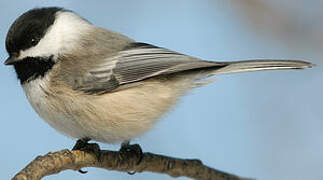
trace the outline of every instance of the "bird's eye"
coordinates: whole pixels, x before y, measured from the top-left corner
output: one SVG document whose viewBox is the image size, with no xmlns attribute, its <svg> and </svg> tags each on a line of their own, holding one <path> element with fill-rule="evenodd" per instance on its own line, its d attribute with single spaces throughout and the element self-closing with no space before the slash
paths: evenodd
<svg viewBox="0 0 323 180">
<path fill-rule="evenodd" d="M 32 38 L 31 41 L 31 45 L 34 46 L 38 43 L 39 40 L 36 38 Z"/>
</svg>

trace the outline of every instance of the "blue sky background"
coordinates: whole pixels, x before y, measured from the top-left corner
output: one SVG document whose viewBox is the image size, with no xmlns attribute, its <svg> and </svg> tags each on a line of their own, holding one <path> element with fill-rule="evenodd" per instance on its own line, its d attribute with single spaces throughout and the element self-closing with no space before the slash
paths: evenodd
<svg viewBox="0 0 323 180">
<path fill-rule="evenodd" d="M 228 60 L 258 58 L 287 58 L 306 59 L 316 64 L 315 68 L 302 71 L 271 71 L 247 73 L 221 76 L 217 82 L 192 91 L 180 101 L 177 107 L 163 118 L 154 129 L 142 137 L 134 140 L 135 143 L 140 143 L 144 151 L 184 158 L 200 158 L 206 165 L 242 176 L 256 178 L 262 180 L 305 180 L 323 180 L 323 110 L 323 76 L 322 72 L 323 46 L 318 43 L 323 31 L 316 31 L 323 25 L 318 15 L 322 8 L 322 3 L 306 3 L 302 0 L 281 2 L 277 0 L 257 0 L 280 7 L 283 12 L 290 11 L 289 18 L 280 17 L 277 13 L 272 14 L 259 10 L 260 17 L 254 20 L 255 15 L 251 16 L 245 13 L 255 0 L 242 0 L 236 5 L 234 1 L 212 0 L 172 0 L 154 1 L 144 0 L 130 1 L 122 0 L 116 1 L 36 0 L 24 1 L 12 0 L 0 2 L 0 58 L 4 61 L 7 57 L 4 44 L 6 33 L 12 22 L 22 13 L 31 8 L 46 6 L 61 6 L 75 11 L 96 25 L 120 32 L 138 41 L 150 43 L 204 59 L 217 60 Z M 12 68 L 0 64 L 0 100 L 1 123 L 0 130 L 0 173 L 0 179 L 9 179 L 38 155 L 72 147 L 75 141 L 58 133 L 37 116 L 27 101 Z M 118 180 L 125 179 L 173 179 L 166 175 L 155 174 L 147 172 L 130 176 L 124 173 L 89 168 L 89 173 L 82 175 L 73 171 L 67 171 L 44 179 L 48 180 L 87 179 L 105 180 L 110 179 Z M 283 24 L 275 24 L 276 20 L 297 24 L 286 29 L 280 34 Z M 100 144 L 102 148 L 118 149 L 119 145 Z M 238 4 L 245 1 L 250 2 L 248 6 Z M 308 30 L 307 27 L 313 27 L 314 31 Z M 270 18 L 274 14 L 279 18 Z"/>
</svg>

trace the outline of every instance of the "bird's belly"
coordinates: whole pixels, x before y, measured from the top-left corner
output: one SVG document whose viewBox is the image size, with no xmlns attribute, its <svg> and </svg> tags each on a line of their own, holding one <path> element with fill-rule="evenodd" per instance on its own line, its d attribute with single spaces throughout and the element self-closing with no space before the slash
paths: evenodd
<svg viewBox="0 0 323 180">
<path fill-rule="evenodd" d="M 74 114 L 68 112 L 68 107 L 72 107 L 73 105 L 65 104 L 68 99 L 64 100 L 60 96 L 50 93 L 46 82 L 39 79 L 37 79 L 23 85 L 24 90 L 27 98 L 30 104 L 40 117 L 44 120 L 51 126 L 55 129 L 62 133 L 71 137 L 78 138 L 82 138 L 84 135 L 84 131 L 77 120 Z"/>
<path fill-rule="evenodd" d="M 75 138 L 83 138 L 87 137 L 96 141 L 109 143 L 118 142 L 131 139 L 139 136 L 150 129 L 159 117 L 167 111 L 175 102 L 180 90 L 165 84 L 158 81 L 149 81 L 142 85 L 132 88 L 126 89 L 112 93 L 108 93 L 101 95 L 89 95 L 73 93 L 73 92 L 68 93 L 64 90 L 60 91 L 45 90 L 45 85 L 34 80 L 34 85 L 29 84 L 24 86 L 24 90 L 31 105 L 39 115 L 43 119 L 54 128 L 62 133 Z"/>
</svg>

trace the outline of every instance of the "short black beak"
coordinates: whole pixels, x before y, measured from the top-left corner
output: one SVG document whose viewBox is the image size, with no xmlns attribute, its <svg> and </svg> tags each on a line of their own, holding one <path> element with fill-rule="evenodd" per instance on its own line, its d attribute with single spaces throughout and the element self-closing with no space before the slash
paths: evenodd
<svg viewBox="0 0 323 180">
<path fill-rule="evenodd" d="M 7 59 L 4 63 L 4 65 L 12 65 L 19 61 L 20 60 L 12 56 L 8 57 Z"/>
</svg>

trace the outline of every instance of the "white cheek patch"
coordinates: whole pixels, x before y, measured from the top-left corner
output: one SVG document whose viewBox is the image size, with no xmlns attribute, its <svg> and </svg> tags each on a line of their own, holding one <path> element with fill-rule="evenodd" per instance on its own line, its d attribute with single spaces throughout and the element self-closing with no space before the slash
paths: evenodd
<svg viewBox="0 0 323 180">
<path fill-rule="evenodd" d="M 57 55 L 59 51 L 61 45 L 61 41 L 59 36 L 55 38 L 54 38 L 57 34 L 57 32 L 55 32 L 55 29 L 51 28 L 47 34 L 41 39 L 37 45 L 28 49 L 20 51 L 19 59 L 22 59 L 26 57 L 39 57 L 37 56 L 47 57 L 53 55 Z"/>
<path fill-rule="evenodd" d="M 91 24 L 90 24 L 77 15 L 71 12 L 58 12 L 56 15 L 56 19 L 52 26 L 48 29 L 44 37 L 39 41 L 37 45 L 28 49 L 20 51 L 19 59 L 22 59 L 26 57 L 47 57 L 52 56 L 56 57 L 60 54 L 63 54 L 72 49 L 76 44 L 82 33 L 90 28 Z"/>
</svg>

